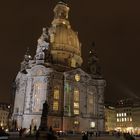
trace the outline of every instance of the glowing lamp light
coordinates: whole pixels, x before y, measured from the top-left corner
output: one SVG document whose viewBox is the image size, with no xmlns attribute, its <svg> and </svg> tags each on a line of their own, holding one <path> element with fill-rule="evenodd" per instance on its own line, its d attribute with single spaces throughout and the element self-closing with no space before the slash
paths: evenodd
<svg viewBox="0 0 140 140">
<path fill-rule="evenodd" d="M 91 128 L 95 128 L 95 122 L 91 122 L 90 125 Z"/>
<path fill-rule="evenodd" d="M 8 132 L 8 129 L 5 129 L 6 132 Z"/>
<path fill-rule="evenodd" d="M 74 124 L 77 125 L 80 123 L 78 121 L 74 121 Z"/>
</svg>

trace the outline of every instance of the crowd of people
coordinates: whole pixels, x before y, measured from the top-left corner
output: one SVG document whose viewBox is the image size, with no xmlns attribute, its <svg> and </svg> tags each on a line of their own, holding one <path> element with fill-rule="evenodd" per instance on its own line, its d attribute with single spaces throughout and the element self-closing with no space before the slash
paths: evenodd
<svg viewBox="0 0 140 140">
<path fill-rule="evenodd" d="M 57 137 L 60 137 L 67 136 L 67 134 L 53 131 L 52 127 L 50 127 L 46 132 L 46 140 L 57 140 Z M 123 136 L 124 140 L 135 140 L 135 138 L 132 134 L 128 133 L 114 132 L 113 131 L 112 136 L 113 136 L 117 138 L 117 139 L 121 139 Z M 88 138 L 93 136 L 95 137 L 99 137 L 105 135 L 103 134 L 99 131 L 94 131 L 96 132 L 83 132 L 81 138 L 81 140 L 87 140 L 90 139 Z M 35 140 L 39 140 L 39 139 L 41 136 L 41 131 L 36 129 L 36 126 L 33 130 L 35 138 L 37 139 Z M 19 131 L 19 137 L 22 137 L 24 135 L 25 129 L 21 128 Z M 1 129 L 0 129 L 1 131 L 3 130 Z M 29 130 L 31 131 L 31 129 Z M 31 136 L 31 132 L 30 133 Z"/>
<path fill-rule="evenodd" d="M 121 136 L 126 140 L 135 140 L 134 136 L 128 132 L 129 133 L 124 133 L 116 132 L 112 134 L 118 138 L 122 137 Z"/>
</svg>

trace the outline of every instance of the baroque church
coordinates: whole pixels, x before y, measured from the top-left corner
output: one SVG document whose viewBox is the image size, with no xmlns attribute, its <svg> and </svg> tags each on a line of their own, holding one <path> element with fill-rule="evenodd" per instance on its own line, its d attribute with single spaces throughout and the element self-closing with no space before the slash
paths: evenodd
<svg viewBox="0 0 140 140">
<path fill-rule="evenodd" d="M 54 9 L 54 18 L 51 25 L 49 29 L 43 28 L 42 33 L 37 42 L 37 47 L 35 55 L 33 59 L 28 52 L 25 54 L 24 59 L 21 63 L 21 67 L 16 77 L 15 81 L 16 85 L 14 107 L 12 116 L 14 121 L 16 121 L 16 128 L 31 128 L 35 127 L 39 128 L 40 124 L 42 111 L 44 102 L 47 101 L 49 107 L 48 116 L 48 127 L 52 126 L 53 130 L 60 131 L 79 131 L 77 132 L 94 130 L 97 131 L 104 131 L 104 90 L 106 83 L 101 74 L 97 56 L 94 51 L 90 51 L 89 62 L 90 67 L 89 68 L 90 72 L 85 72 L 81 67 L 83 60 L 81 56 L 81 44 L 79 41 L 77 32 L 73 31 L 69 22 L 68 17 L 69 9 L 68 5 L 64 2 L 60 1 L 56 5 Z"/>
</svg>

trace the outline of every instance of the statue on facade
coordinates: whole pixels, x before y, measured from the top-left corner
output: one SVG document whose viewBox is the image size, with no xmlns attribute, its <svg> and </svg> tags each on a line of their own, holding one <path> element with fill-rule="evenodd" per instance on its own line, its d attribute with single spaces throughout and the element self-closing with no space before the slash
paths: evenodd
<svg viewBox="0 0 140 140">
<path fill-rule="evenodd" d="M 29 66 L 29 62 L 32 58 L 29 52 L 29 48 L 27 48 L 27 50 L 24 56 L 24 59 L 21 63 L 21 72 L 22 72 L 26 74 L 27 73 L 26 70 Z"/>
<path fill-rule="evenodd" d="M 49 110 L 49 106 L 46 100 L 44 104 L 43 102 L 43 104 L 42 117 L 47 117 L 48 115 Z"/>
<path fill-rule="evenodd" d="M 42 34 L 38 40 L 37 49 L 35 58 L 37 59 L 35 60 L 45 60 L 45 51 L 48 51 L 49 49 L 49 37 L 47 33 L 46 28 L 43 28 Z"/>
<path fill-rule="evenodd" d="M 42 131 L 48 130 L 48 123 L 47 125 L 48 118 L 49 106 L 46 100 L 43 104 L 42 114 L 41 117 L 41 121 L 39 129 Z"/>
</svg>

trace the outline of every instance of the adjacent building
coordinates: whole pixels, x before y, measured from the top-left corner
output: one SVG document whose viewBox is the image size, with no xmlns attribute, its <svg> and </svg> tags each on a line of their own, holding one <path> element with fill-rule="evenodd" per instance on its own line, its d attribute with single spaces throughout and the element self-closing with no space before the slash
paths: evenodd
<svg viewBox="0 0 140 140">
<path fill-rule="evenodd" d="M 10 108 L 10 104 L 4 103 L 0 103 L 0 127 L 4 128 L 8 128 L 9 124 L 9 120 Z"/>
<path fill-rule="evenodd" d="M 108 131 L 114 131 L 116 127 L 116 117 L 117 119 L 116 115 L 116 111 L 115 107 L 109 106 L 105 106 L 105 130 Z"/>
<path fill-rule="evenodd" d="M 136 134 L 140 134 L 140 123 L 139 119 L 140 113 L 140 101 L 136 99 L 135 100 L 129 99 L 124 99 L 126 100 L 121 100 L 113 107 L 113 111 L 112 113 L 112 110 L 107 111 L 109 110 L 106 108 L 105 114 L 107 114 L 105 120 L 107 120 L 106 122 L 106 126 L 111 126 L 109 125 L 112 124 L 112 120 L 114 118 L 115 120 L 114 123 L 115 126 L 113 130 L 119 131 L 122 132 L 127 132 Z M 108 117 L 112 116 L 112 118 L 110 121 L 108 118 Z M 109 127 L 106 127 L 106 130 L 109 131 L 111 130 L 107 128 Z M 113 117 L 112 114 L 114 112 L 115 114 L 115 116 Z"/>
<path fill-rule="evenodd" d="M 36 127 L 39 128 L 42 111 L 43 103 L 47 100 L 49 106 L 48 121 L 48 127 L 52 126 L 54 130 L 69 131 L 94 131 L 92 130 L 100 131 L 104 131 L 104 90 L 106 83 L 102 76 L 101 77 L 100 69 L 97 57 L 94 52 L 90 52 L 90 59 L 89 63 L 91 68 L 91 71 L 87 73 L 81 67 L 83 60 L 81 55 L 81 51 L 82 47 L 78 37 L 78 33 L 73 30 L 68 19 L 68 14 L 70 9 L 67 4 L 63 2 L 58 2 L 54 9 L 54 18 L 51 27 L 47 30 L 43 28 L 42 34 L 39 38 L 37 44 L 36 55 L 32 58 L 28 50 L 25 56 L 23 61 L 21 64 L 21 68 L 16 77 L 15 82 L 16 87 L 15 92 L 15 98 L 13 114 L 13 121 L 16 122 L 16 128 L 32 128 Z"/>
</svg>

